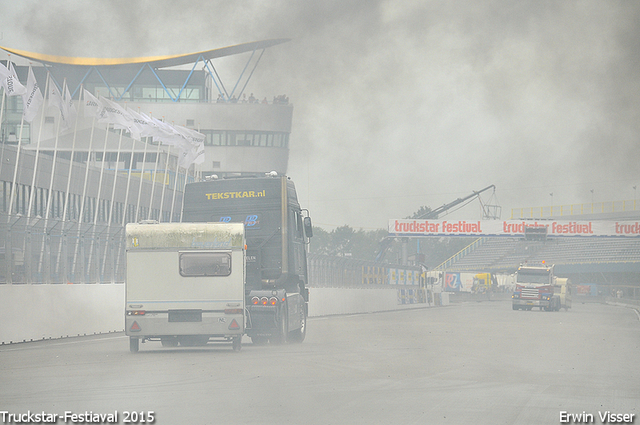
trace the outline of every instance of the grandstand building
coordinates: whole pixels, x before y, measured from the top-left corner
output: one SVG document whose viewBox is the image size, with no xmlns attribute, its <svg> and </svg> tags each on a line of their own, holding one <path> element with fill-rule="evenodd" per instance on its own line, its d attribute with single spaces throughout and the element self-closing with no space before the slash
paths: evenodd
<svg viewBox="0 0 640 425">
<path fill-rule="evenodd" d="M 543 240 L 529 240 L 524 237 L 519 238 L 507 237 L 485 237 L 479 238 L 435 269 L 456 272 L 471 272 L 514 273 L 520 264 L 544 262 L 555 265 L 556 274 L 563 277 L 569 277 L 575 285 L 592 285 L 598 295 L 609 296 L 620 291 L 627 297 L 640 299 L 640 237 L 585 237 L 547 238 Z M 640 203 L 635 200 L 623 201 L 513 209 L 511 219 L 558 220 L 599 220 L 640 222 Z"/>
<path fill-rule="evenodd" d="M 30 65 L 46 101 L 30 123 L 22 120 L 24 106 L 21 96 L 8 96 L 3 89 L 0 122 L 0 263 L 0 283 L 118 282 L 123 280 L 123 229 L 126 223 L 145 219 L 180 221 L 184 183 L 210 175 L 237 175 L 287 171 L 293 107 L 282 93 L 252 93 L 245 90 L 266 49 L 288 41 L 284 38 L 253 42 L 201 52 L 159 57 L 115 59 L 66 57 L 28 52 L 2 47 L 10 56 L 19 81 L 26 84 Z M 189 166 L 183 164 L 180 150 L 147 137 L 139 138 L 111 123 L 101 123 L 83 113 L 84 89 L 94 96 L 115 101 L 121 108 L 143 113 L 170 125 L 181 126 L 204 135 L 204 160 Z M 240 55 L 248 60 L 236 81 L 223 82 L 214 64 L 227 57 Z M 78 115 L 72 127 L 63 130 L 65 121 L 60 108 L 53 106 L 48 94 L 54 86 L 73 105 Z M 5 67 L 10 68 L 9 61 L 0 61 Z"/>
<path fill-rule="evenodd" d="M 285 174 L 287 167 L 293 107 L 284 96 L 264 93 L 246 93 L 245 89 L 266 48 L 289 41 L 283 38 L 249 43 L 197 53 L 160 57 L 120 59 L 73 58 L 39 54 L 4 48 L 8 52 L 45 66 L 33 68 L 41 88 L 45 88 L 46 70 L 50 72 L 53 82 L 62 89 L 65 82 L 73 99 L 79 100 L 82 86 L 94 95 L 109 98 L 128 108 L 145 113 L 159 119 L 193 129 L 205 134 L 205 161 L 200 168 L 203 174 L 248 173 L 276 171 Z M 55 108 L 48 107 L 41 125 L 38 119 L 24 126 L 21 139 L 24 147 L 33 150 L 39 137 L 43 150 L 53 151 L 56 139 L 58 120 Z M 17 145 L 20 134 L 22 106 L 21 97 L 7 97 L 1 133 L 2 143 Z M 230 88 L 218 76 L 213 60 L 240 54 L 249 55 L 246 68 Z M 28 66 L 17 66 L 16 71 L 21 81 L 27 81 Z M 88 139 L 77 140 L 77 151 L 88 151 Z M 91 126 L 91 122 L 86 120 L 80 124 L 80 131 Z"/>
</svg>

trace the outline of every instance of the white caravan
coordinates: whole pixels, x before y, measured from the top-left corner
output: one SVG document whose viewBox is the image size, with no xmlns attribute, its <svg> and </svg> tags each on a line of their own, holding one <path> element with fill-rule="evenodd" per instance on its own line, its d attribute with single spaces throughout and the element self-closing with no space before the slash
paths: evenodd
<svg viewBox="0 0 640 425">
<path fill-rule="evenodd" d="M 234 350 L 240 350 L 242 336 L 245 331 L 245 258 L 246 249 L 244 227 L 243 223 L 169 223 L 143 222 L 138 224 L 131 223 L 126 225 L 127 266 L 126 279 L 125 330 L 130 339 L 130 352 L 138 352 L 140 342 L 159 340 L 164 347 L 204 345 L 211 340 L 231 342 Z"/>
</svg>

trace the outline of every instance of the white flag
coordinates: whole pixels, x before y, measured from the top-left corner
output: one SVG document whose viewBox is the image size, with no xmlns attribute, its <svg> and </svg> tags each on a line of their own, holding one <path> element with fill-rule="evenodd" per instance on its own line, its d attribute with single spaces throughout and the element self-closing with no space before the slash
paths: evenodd
<svg viewBox="0 0 640 425">
<path fill-rule="evenodd" d="M 84 102 L 83 107 L 84 105 L 83 113 L 85 117 L 90 117 L 94 116 L 98 118 L 103 106 L 100 100 L 94 96 L 88 91 L 85 88 L 83 93 L 84 97 Z"/>
<path fill-rule="evenodd" d="M 123 108 L 119 104 L 101 96 L 100 100 L 103 105 L 103 107 L 99 114 L 98 119 L 101 122 L 105 122 L 114 124 L 114 126 L 125 129 L 132 132 L 133 122 L 133 117 Z"/>
<path fill-rule="evenodd" d="M 77 118 L 77 112 L 71 96 L 67 85 L 65 85 L 65 94 L 64 99 L 68 114 L 68 123 L 69 127 L 74 125 Z"/>
<path fill-rule="evenodd" d="M 160 133 L 156 137 L 154 134 L 154 138 L 158 140 L 163 144 L 171 146 L 180 146 L 184 142 L 184 138 L 178 133 L 174 127 L 169 124 L 152 117 L 151 120 L 151 124 L 157 127 Z"/>
<path fill-rule="evenodd" d="M 153 137 L 155 141 L 160 141 L 163 137 L 167 136 L 168 133 L 159 126 L 154 120 L 154 119 L 141 112 L 138 114 L 143 117 L 143 118 L 148 124 L 148 128 L 149 134 L 145 135 L 148 137 Z"/>
<path fill-rule="evenodd" d="M 203 134 L 185 127 L 175 125 L 174 128 L 186 139 L 187 143 L 186 151 L 182 158 L 183 164 L 179 164 L 184 168 L 188 168 L 192 164 L 200 164 L 204 162 L 204 141 L 207 137 Z"/>
<path fill-rule="evenodd" d="M 11 75 L 10 72 L 7 67 L 0 63 L 0 81 L 4 81 L 5 79 Z"/>
<path fill-rule="evenodd" d="M 189 159 L 189 153 L 192 149 L 192 143 L 173 126 L 169 124 L 151 117 L 151 121 L 160 130 L 160 134 L 154 138 L 162 143 L 162 144 L 175 147 L 178 151 L 178 164 L 180 167 L 187 168 L 187 164 L 190 164 Z"/>
<path fill-rule="evenodd" d="M 12 63 L 10 61 L 7 70 L 9 75 L 2 79 L 1 83 L 5 91 L 8 96 L 13 96 L 22 95 L 26 93 L 26 89 L 20 82 L 18 78 Z"/>
<path fill-rule="evenodd" d="M 22 97 L 23 101 L 23 114 L 24 120 L 30 123 L 32 122 L 43 102 L 43 96 L 36 80 L 31 65 L 29 69 L 26 92 Z"/>
<path fill-rule="evenodd" d="M 184 168 L 189 168 L 193 164 L 202 164 L 204 161 L 204 144 L 192 144 L 189 149 L 181 152 L 181 155 L 179 165 Z"/>
<path fill-rule="evenodd" d="M 139 132 L 139 137 L 154 137 L 160 134 L 158 128 L 151 123 L 151 119 L 145 115 L 137 112 L 133 110 L 127 110 L 133 117 L 136 128 Z"/>
<path fill-rule="evenodd" d="M 190 141 L 196 143 L 196 144 L 200 143 L 204 143 L 206 136 L 203 134 L 191 129 L 177 125 L 172 126 L 181 134 Z"/>
<path fill-rule="evenodd" d="M 175 125 L 171 125 L 155 118 L 150 118 L 145 115 L 144 117 L 149 119 L 150 124 L 156 128 L 156 133 L 153 134 L 154 140 L 158 140 L 162 144 L 175 147 L 178 151 L 178 165 L 183 168 L 187 168 L 194 163 L 199 164 L 204 163 L 204 145 L 205 135 L 185 127 Z"/>
<path fill-rule="evenodd" d="M 54 106 L 59 109 L 61 116 L 60 129 L 63 130 L 70 129 L 71 127 L 68 118 L 69 114 L 68 107 L 54 81 L 50 83 L 49 94 L 48 106 Z"/>
</svg>

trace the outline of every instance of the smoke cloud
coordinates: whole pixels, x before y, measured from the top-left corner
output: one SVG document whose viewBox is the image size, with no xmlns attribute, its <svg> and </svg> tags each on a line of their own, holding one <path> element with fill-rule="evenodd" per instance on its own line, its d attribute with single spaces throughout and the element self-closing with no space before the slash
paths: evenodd
<svg viewBox="0 0 640 425">
<path fill-rule="evenodd" d="M 329 228 L 346 224 L 356 227 L 385 228 L 388 219 L 406 217 L 423 205 L 434 208 L 494 183 L 505 219 L 513 208 L 633 199 L 639 179 L 640 24 L 640 4 L 626 0 L 544 1 L 414 1 L 352 0 L 312 2 L 274 1 L 171 1 L 50 2 L 34 0 L 1 5 L 2 45 L 25 50 L 72 56 L 121 57 L 158 55 L 198 51 L 269 38 L 291 38 L 291 42 L 268 49 L 247 89 L 261 97 L 286 93 L 294 105 L 294 122 L 290 142 L 289 173 L 297 184 L 301 201 L 311 212 L 315 223 Z M 235 76 L 245 58 L 223 59 L 217 64 L 224 76 Z M 470 218 L 480 218 L 477 204 L 455 213 Z"/>
</svg>

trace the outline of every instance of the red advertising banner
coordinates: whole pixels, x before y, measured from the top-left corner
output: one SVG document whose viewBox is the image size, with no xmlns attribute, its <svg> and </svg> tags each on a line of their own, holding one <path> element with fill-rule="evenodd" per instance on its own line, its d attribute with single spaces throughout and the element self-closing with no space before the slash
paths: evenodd
<svg viewBox="0 0 640 425">
<path fill-rule="evenodd" d="M 455 220 L 427 220 L 405 219 L 389 219 L 389 236 L 400 237 L 441 236 L 504 236 L 523 237 L 526 229 L 546 227 L 546 237 L 572 237 L 576 236 L 589 237 L 640 237 L 640 221 L 607 221 L 603 220 L 583 221 L 539 220 L 481 220 L 477 221 Z"/>
</svg>

